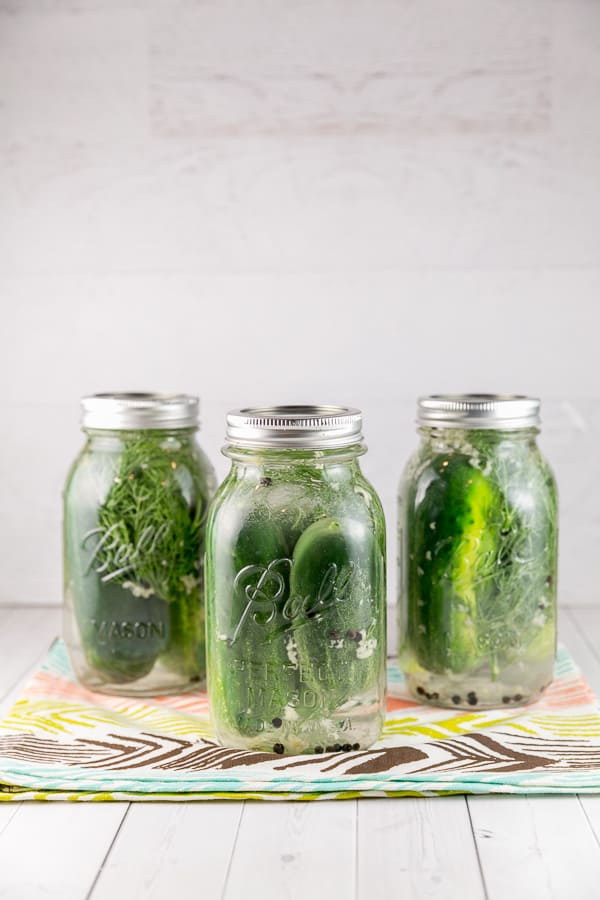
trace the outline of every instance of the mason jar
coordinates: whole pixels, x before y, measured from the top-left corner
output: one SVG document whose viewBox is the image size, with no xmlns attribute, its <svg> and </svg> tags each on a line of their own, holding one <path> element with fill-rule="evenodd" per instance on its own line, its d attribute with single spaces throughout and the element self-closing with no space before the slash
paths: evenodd
<svg viewBox="0 0 600 900">
<path fill-rule="evenodd" d="M 384 716 L 386 648 L 385 589 L 385 523 L 379 498 L 360 470 L 359 458 L 365 451 L 361 430 L 362 414 L 356 409 L 322 406 L 283 406 L 239 410 L 228 415 L 225 453 L 232 465 L 210 509 L 207 530 L 207 561 L 208 691 L 214 728 L 222 744 L 277 753 L 332 753 L 368 747 L 379 736 Z"/>
<path fill-rule="evenodd" d="M 195 440 L 198 429 L 198 399 L 184 394 L 97 394 L 82 398 L 85 444 L 70 470 L 64 493 L 64 637 L 76 675 L 83 684 L 95 690 L 126 695 L 152 695 L 184 691 L 201 686 L 205 678 L 205 634 L 203 560 L 207 506 L 216 486 L 213 469 Z"/>
<path fill-rule="evenodd" d="M 514 395 L 434 395 L 418 400 L 419 447 L 404 471 L 399 498 L 400 661 L 412 694 L 423 703 L 466 709 L 515 706 L 536 700 L 552 680 L 556 643 L 557 495 L 552 471 L 537 447 L 540 402 L 536 399 Z"/>
</svg>

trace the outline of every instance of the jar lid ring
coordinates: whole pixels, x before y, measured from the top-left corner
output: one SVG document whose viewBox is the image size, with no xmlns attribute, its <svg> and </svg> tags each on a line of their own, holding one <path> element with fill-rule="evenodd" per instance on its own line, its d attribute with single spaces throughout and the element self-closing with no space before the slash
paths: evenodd
<svg viewBox="0 0 600 900">
<path fill-rule="evenodd" d="M 198 427 L 199 401 L 198 397 L 185 394 L 119 392 L 117 393 L 101 393 L 85 396 L 81 399 L 82 413 L 82 424 L 84 428 L 103 430 L 166 430 Z"/>
<path fill-rule="evenodd" d="M 341 448 L 362 442 L 362 412 L 354 407 L 323 405 L 276 405 L 260 407 L 248 407 L 230 411 L 227 416 L 226 445 L 244 448 L 283 449 L 314 449 Z"/>
<path fill-rule="evenodd" d="M 538 398 L 515 394 L 435 394 L 418 398 L 417 405 L 417 424 L 431 427 L 512 430 L 538 427 L 540 423 L 540 402 Z"/>
</svg>

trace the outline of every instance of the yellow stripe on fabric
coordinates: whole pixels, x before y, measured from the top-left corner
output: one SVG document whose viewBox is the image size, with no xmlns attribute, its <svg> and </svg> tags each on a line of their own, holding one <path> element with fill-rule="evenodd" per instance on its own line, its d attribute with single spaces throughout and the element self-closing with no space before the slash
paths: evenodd
<svg viewBox="0 0 600 900">
<path fill-rule="evenodd" d="M 0 724 L 1 729 L 11 731 L 18 730 L 71 733 L 72 729 L 64 726 L 84 727 L 93 729 L 99 725 L 121 728 L 129 728 L 134 723 L 160 730 L 166 734 L 211 737 L 212 732 L 208 721 L 198 718 L 146 707 L 124 713 L 120 711 L 116 712 L 74 704 L 58 703 L 43 699 L 42 701 L 21 701 L 13 707 L 7 716 Z"/>
<path fill-rule="evenodd" d="M 403 734 L 410 735 L 420 735 L 442 739 L 474 731 L 481 731 L 501 725 L 509 725 L 511 721 L 508 717 L 488 718 L 482 714 L 469 714 L 456 716 L 446 719 L 422 724 L 413 719 L 414 724 L 399 726 L 388 721 L 384 727 L 383 736 Z"/>
<path fill-rule="evenodd" d="M 538 731 L 532 728 L 527 727 L 521 723 L 511 722 L 501 723 L 509 728 L 522 732 L 528 735 L 532 735 L 536 736 L 540 733 Z"/>
</svg>

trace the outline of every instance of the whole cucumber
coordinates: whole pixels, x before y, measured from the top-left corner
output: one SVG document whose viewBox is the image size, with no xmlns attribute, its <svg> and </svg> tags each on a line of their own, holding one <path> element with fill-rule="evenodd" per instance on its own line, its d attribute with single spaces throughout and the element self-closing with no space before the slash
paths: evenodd
<svg viewBox="0 0 600 900">
<path fill-rule="evenodd" d="M 166 647 L 169 637 L 169 617 L 167 604 L 157 596 L 146 597 L 135 597 L 129 590 L 114 582 L 102 582 L 92 576 L 82 578 L 82 586 L 76 595 L 75 612 L 81 636 L 81 645 L 90 666 L 104 679 L 116 684 L 123 684 L 140 679 L 151 671 L 158 655 Z"/>
<path fill-rule="evenodd" d="M 438 673 L 448 670 L 458 674 L 473 669 L 481 657 L 478 630 L 478 608 L 494 595 L 494 576 L 498 551 L 498 534 L 489 526 L 491 518 L 503 501 L 493 483 L 462 454 L 437 456 L 421 475 L 414 495 L 409 526 L 409 628 L 412 645 L 415 649 L 418 661 L 424 668 Z"/>
<path fill-rule="evenodd" d="M 218 559 L 215 568 L 216 607 L 218 611 L 217 635 L 213 636 L 215 652 L 215 670 L 212 676 L 219 687 L 221 715 L 242 734 L 255 735 L 286 715 L 285 709 L 296 688 L 294 658 L 290 658 L 286 629 L 289 624 L 284 618 L 283 611 L 289 597 L 289 574 L 291 562 L 286 553 L 286 543 L 280 529 L 270 518 L 254 517 L 244 522 L 234 542 L 231 559 Z"/>
<path fill-rule="evenodd" d="M 377 596 L 380 574 L 375 544 L 365 532 L 365 526 L 357 522 L 345 525 L 333 518 L 324 517 L 311 524 L 302 534 L 294 549 L 290 583 L 290 609 L 293 619 L 301 681 L 317 694 L 322 707 L 337 709 L 359 692 L 375 677 L 380 657 L 381 626 Z"/>
</svg>

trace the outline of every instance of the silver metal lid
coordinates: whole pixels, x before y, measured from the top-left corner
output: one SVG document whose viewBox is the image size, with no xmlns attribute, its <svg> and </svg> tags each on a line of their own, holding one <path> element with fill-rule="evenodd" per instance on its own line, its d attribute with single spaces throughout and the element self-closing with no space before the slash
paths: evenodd
<svg viewBox="0 0 600 900">
<path fill-rule="evenodd" d="M 449 395 L 441 394 L 418 398 L 417 406 L 417 420 L 419 424 L 431 427 L 452 427 L 476 429 L 503 429 L 507 430 L 538 427 L 540 423 L 540 400 L 522 395 L 502 394 L 469 394 Z"/>
<path fill-rule="evenodd" d="M 84 428 L 114 430 L 150 430 L 192 428 L 198 426 L 199 398 L 182 394 L 136 393 L 102 393 L 83 397 L 81 401 L 83 413 L 82 424 Z"/>
<path fill-rule="evenodd" d="M 227 416 L 226 444 L 244 448 L 282 448 L 315 449 L 344 447 L 362 442 L 362 413 L 358 409 L 347 407 L 311 405 L 286 406 L 256 407 L 231 411 Z"/>
</svg>

